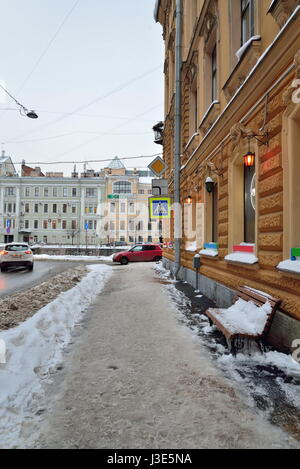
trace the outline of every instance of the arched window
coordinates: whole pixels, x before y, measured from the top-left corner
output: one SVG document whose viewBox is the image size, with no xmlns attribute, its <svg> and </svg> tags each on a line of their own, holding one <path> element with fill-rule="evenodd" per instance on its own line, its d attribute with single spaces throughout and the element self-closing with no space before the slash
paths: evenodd
<svg viewBox="0 0 300 469">
<path fill-rule="evenodd" d="M 113 193 L 116 194 L 130 194 L 131 192 L 131 183 L 127 181 L 118 181 L 113 184 Z"/>
</svg>

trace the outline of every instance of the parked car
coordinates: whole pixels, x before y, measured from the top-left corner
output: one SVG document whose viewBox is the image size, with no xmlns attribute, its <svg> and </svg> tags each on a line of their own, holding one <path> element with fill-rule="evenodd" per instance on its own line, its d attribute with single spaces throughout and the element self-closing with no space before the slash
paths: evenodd
<svg viewBox="0 0 300 469">
<path fill-rule="evenodd" d="M 138 244 L 133 247 L 129 250 L 114 254 L 113 258 L 113 262 L 117 262 L 124 265 L 128 264 L 129 262 L 150 261 L 158 261 L 162 259 L 162 250 L 159 245 L 149 244 Z"/>
<path fill-rule="evenodd" d="M 34 266 L 33 257 L 33 253 L 28 244 L 24 243 L 10 243 L 5 245 L 3 250 L 0 251 L 0 266 L 1 272 L 7 271 L 8 267 L 16 267 L 23 266 L 28 267 L 28 270 L 32 271 Z"/>
</svg>

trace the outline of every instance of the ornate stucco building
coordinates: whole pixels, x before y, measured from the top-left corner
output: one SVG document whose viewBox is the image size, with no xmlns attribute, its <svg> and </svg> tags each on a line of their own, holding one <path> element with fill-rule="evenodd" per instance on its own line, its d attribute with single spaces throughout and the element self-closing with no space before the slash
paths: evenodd
<svg viewBox="0 0 300 469">
<path fill-rule="evenodd" d="M 43 243 L 51 245 L 86 245 L 95 245 L 117 243 L 158 242 L 157 224 L 149 222 L 148 199 L 152 193 L 152 175 L 149 170 L 126 169 L 122 162 L 117 157 L 105 168 L 97 172 L 85 168 L 83 173 L 79 174 L 75 167 L 71 177 L 66 177 L 60 172 L 43 173 L 39 167 L 31 168 L 23 162 L 20 177 L 16 171 L 10 157 L 2 155 L 0 162 L 0 243 L 23 241 L 33 243 Z"/>
<path fill-rule="evenodd" d="M 291 348 L 293 339 L 300 338 L 300 163 L 299 147 L 300 141 L 300 0 L 182 0 L 182 66 L 180 72 L 181 90 L 181 159 L 180 180 L 181 204 L 185 207 L 182 219 L 183 233 L 181 244 L 181 276 L 194 284 L 193 255 L 201 251 L 201 287 L 206 294 L 223 306 L 231 304 L 235 288 L 245 284 L 283 299 L 281 311 L 276 315 L 270 335 L 270 341 L 287 349 Z M 164 158 L 169 167 L 168 177 L 171 196 L 173 191 L 174 167 L 174 146 L 176 10 L 176 0 L 156 0 L 155 19 L 162 24 L 165 44 L 165 95 Z M 165 263 L 172 267 L 174 260 L 174 250 L 165 249 Z"/>
</svg>

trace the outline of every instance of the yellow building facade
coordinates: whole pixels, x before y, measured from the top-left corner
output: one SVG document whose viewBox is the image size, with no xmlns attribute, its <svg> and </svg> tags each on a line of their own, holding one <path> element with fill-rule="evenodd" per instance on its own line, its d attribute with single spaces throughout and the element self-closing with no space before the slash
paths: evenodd
<svg viewBox="0 0 300 469">
<path fill-rule="evenodd" d="M 229 306 L 238 286 L 247 285 L 282 299 L 281 311 L 276 315 L 270 335 L 270 341 L 284 349 L 291 349 L 293 340 L 300 339 L 300 82 L 300 0 L 182 0 L 182 64 L 180 76 L 181 86 L 181 153 L 180 190 L 182 207 L 181 276 L 193 284 L 195 276 L 192 259 L 197 252 L 201 253 L 201 279 L 204 292 L 222 306 Z M 156 0 L 155 19 L 162 25 L 165 44 L 165 95 L 164 158 L 167 164 L 170 194 L 174 191 L 174 136 L 176 61 L 175 57 L 176 31 L 176 0 Z M 172 268 L 175 251 L 166 248 L 163 261 Z M 174 237 L 171 228 L 170 241 Z"/>
</svg>

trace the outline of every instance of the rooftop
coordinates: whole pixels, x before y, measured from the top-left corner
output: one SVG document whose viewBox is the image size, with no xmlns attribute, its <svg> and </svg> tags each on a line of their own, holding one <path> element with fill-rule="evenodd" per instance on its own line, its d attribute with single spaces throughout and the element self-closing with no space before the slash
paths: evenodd
<svg viewBox="0 0 300 469">
<path fill-rule="evenodd" d="M 108 166 L 109 169 L 125 169 L 125 167 L 124 165 L 118 157 L 116 156 L 110 163 Z"/>
</svg>

